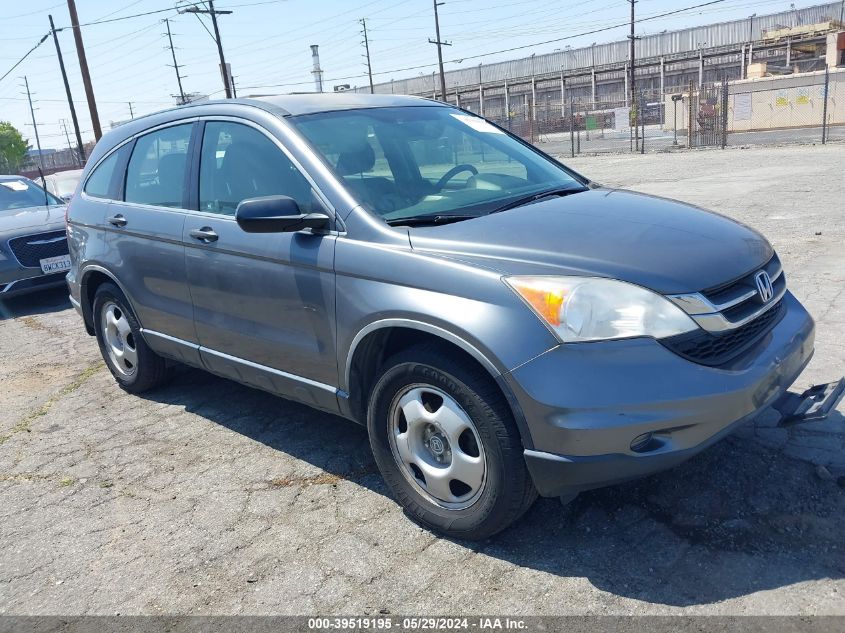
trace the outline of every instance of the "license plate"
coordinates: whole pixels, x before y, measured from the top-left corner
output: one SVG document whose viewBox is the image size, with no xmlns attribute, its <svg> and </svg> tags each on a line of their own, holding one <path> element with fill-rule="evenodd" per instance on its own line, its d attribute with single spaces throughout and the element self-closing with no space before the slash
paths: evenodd
<svg viewBox="0 0 845 633">
<path fill-rule="evenodd" d="M 50 274 L 68 271 L 71 266 L 70 255 L 62 255 L 59 256 L 41 259 L 40 264 L 43 274 Z"/>
</svg>

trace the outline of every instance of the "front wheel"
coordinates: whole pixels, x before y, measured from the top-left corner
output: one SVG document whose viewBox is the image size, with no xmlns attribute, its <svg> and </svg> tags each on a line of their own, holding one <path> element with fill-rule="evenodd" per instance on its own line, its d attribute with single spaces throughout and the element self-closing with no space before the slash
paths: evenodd
<svg viewBox="0 0 845 633">
<path fill-rule="evenodd" d="M 456 538 L 482 539 L 501 531 L 519 518 L 537 497 L 524 461 L 521 440 L 509 407 L 494 381 L 483 369 L 468 361 L 453 359 L 435 346 L 421 346 L 403 352 L 389 360 L 372 393 L 368 413 L 368 427 L 372 449 L 380 471 L 401 505 L 414 520 L 434 530 Z"/>
</svg>

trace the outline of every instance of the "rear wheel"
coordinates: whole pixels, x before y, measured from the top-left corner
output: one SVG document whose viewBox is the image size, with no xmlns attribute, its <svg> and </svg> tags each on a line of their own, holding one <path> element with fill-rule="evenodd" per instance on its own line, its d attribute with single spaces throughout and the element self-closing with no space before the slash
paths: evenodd
<svg viewBox="0 0 845 633">
<path fill-rule="evenodd" d="M 128 392 L 139 393 L 155 387 L 165 381 L 168 373 L 166 361 L 148 347 L 140 334 L 140 325 L 131 310 L 126 299 L 117 286 L 111 283 L 105 283 L 97 288 L 94 299 L 93 311 L 96 336 L 103 358 L 119 385 Z"/>
<path fill-rule="evenodd" d="M 370 441 L 380 471 L 400 503 L 412 518 L 425 526 L 453 537 L 471 539 L 486 538 L 507 527 L 521 516 L 537 496 L 524 462 L 520 437 L 509 408 L 500 391 L 487 372 L 470 361 L 450 359 L 438 346 L 420 346 L 403 352 L 389 360 L 372 393 L 368 414 Z"/>
</svg>

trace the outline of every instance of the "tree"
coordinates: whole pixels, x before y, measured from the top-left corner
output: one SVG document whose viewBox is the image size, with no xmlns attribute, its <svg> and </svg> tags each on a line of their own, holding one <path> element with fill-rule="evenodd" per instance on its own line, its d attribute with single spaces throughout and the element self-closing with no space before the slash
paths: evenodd
<svg viewBox="0 0 845 633">
<path fill-rule="evenodd" d="M 20 132 L 10 122 L 0 121 L 0 173 L 14 173 L 18 171 L 24 163 L 29 148 L 28 144 Z"/>
</svg>

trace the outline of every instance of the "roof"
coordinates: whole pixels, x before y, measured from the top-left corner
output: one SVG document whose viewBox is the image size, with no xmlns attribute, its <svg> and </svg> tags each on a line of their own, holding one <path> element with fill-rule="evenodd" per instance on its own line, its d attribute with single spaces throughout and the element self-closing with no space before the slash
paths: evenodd
<svg viewBox="0 0 845 633">
<path fill-rule="evenodd" d="M 264 102 L 280 109 L 293 116 L 321 112 L 365 108 L 415 106 L 441 106 L 445 104 L 428 99 L 402 95 L 368 94 L 359 94 L 347 92 L 337 93 L 316 93 L 247 97 L 247 99 Z"/>
<path fill-rule="evenodd" d="M 215 114 L 236 115 L 239 107 L 247 106 L 261 109 L 277 117 L 292 116 L 324 112 L 368 108 L 413 106 L 434 107 L 443 107 L 447 104 L 425 98 L 401 95 L 377 95 L 344 92 L 340 93 L 308 93 L 284 95 L 258 95 L 234 99 L 221 99 L 197 101 L 138 117 L 124 123 L 107 132 L 97 144 L 89 157 L 88 164 L 95 164 L 103 154 L 109 151 L 126 138 L 160 124 L 193 115 L 200 116 Z"/>
<path fill-rule="evenodd" d="M 44 178 L 59 180 L 64 180 L 79 179 L 84 171 L 83 169 L 75 169 L 73 170 L 67 170 L 59 171 L 48 175 Z"/>
</svg>

